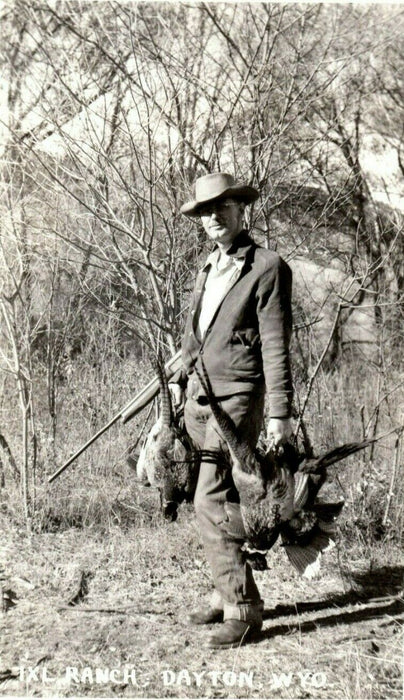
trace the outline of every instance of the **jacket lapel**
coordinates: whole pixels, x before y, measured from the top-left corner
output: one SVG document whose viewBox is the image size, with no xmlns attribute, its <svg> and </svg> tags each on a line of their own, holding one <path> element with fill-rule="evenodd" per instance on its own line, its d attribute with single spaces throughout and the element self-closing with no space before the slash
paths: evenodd
<svg viewBox="0 0 404 700">
<path fill-rule="evenodd" d="M 247 267 L 247 256 L 244 260 L 243 264 L 232 279 L 230 283 L 226 289 L 224 294 L 205 332 L 204 339 L 206 338 L 207 333 L 210 329 L 214 323 L 221 308 L 226 298 L 231 290 L 240 278 L 245 271 Z"/>
<path fill-rule="evenodd" d="M 199 273 L 196 281 L 192 303 L 192 307 L 190 311 L 192 315 L 192 328 L 195 334 L 196 333 L 197 325 L 197 321 L 199 314 L 201 300 L 207 277 L 209 272 L 210 266 L 205 266 Z"/>
<path fill-rule="evenodd" d="M 232 279 L 210 322 L 207 331 L 211 328 L 216 319 L 224 301 L 231 290 L 240 278 L 249 268 L 251 264 L 250 259 L 250 253 L 255 245 L 253 241 L 244 230 L 240 235 L 235 243 L 227 252 L 238 260 L 242 260 L 243 264 Z M 198 275 L 196 281 L 190 310 L 192 330 L 196 337 L 197 329 L 197 324 L 203 292 L 211 264 L 216 261 L 219 255 L 218 248 L 213 251 L 214 257 L 209 256 L 207 262 Z M 206 337 L 206 332 L 201 342 L 203 344 Z"/>
<path fill-rule="evenodd" d="M 255 245 L 253 240 L 248 235 L 246 231 L 243 231 L 233 245 L 227 252 L 229 255 L 233 255 L 236 260 L 242 260 L 244 264 L 242 264 L 226 289 L 224 294 L 209 324 L 203 340 L 206 338 L 208 332 L 214 323 L 223 304 L 229 293 L 243 274 L 247 272 L 251 265 L 251 253 Z M 206 278 L 205 276 L 201 292 L 202 293 Z M 199 304 L 201 299 L 199 298 Z"/>
</svg>

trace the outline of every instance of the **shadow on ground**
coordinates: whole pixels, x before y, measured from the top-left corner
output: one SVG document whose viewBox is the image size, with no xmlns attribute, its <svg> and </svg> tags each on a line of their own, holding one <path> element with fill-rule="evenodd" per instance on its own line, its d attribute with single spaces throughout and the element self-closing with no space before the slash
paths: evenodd
<svg viewBox="0 0 404 700">
<path fill-rule="evenodd" d="M 273 608 L 264 610 L 264 620 L 315 612 L 337 608 L 338 610 L 330 614 L 307 620 L 300 619 L 271 626 L 262 632 L 259 639 L 296 632 L 303 633 L 312 631 L 322 627 L 331 626 L 339 624 L 349 624 L 387 616 L 401 615 L 404 611 L 404 601 L 402 597 L 404 573 L 404 566 L 394 566 L 359 572 L 350 572 L 348 577 L 353 587 L 345 593 L 333 595 L 321 600 L 297 602 L 293 604 L 278 604 Z M 355 610 L 343 610 L 344 607 L 353 604 L 367 605 Z"/>
</svg>

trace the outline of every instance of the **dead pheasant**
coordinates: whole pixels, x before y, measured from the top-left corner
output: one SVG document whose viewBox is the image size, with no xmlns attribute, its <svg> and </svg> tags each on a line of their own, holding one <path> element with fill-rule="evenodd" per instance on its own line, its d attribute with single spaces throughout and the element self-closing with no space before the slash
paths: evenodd
<svg viewBox="0 0 404 700">
<path fill-rule="evenodd" d="M 310 576 L 318 570 L 321 553 L 334 546 L 334 523 L 343 506 L 343 501 L 336 503 L 322 503 L 316 499 L 326 477 L 327 468 L 336 462 L 371 444 L 374 440 L 367 440 L 357 443 L 344 444 L 317 458 L 309 458 L 301 454 L 290 444 L 284 445 L 282 450 L 265 452 L 257 448 L 253 449 L 239 439 L 235 425 L 214 396 L 206 370 L 202 361 L 203 377 L 197 369 L 199 379 L 208 399 L 213 413 L 226 440 L 232 460 L 232 476 L 240 497 L 240 504 L 225 503 L 228 520 L 227 531 L 233 536 L 247 541 L 247 549 L 268 551 L 280 536 L 286 552 L 291 562 L 300 573 Z"/>
<path fill-rule="evenodd" d="M 142 449 L 137 466 L 137 475 L 140 480 L 146 481 L 159 489 L 164 517 L 172 521 L 177 518 L 178 505 L 185 500 L 191 500 L 194 492 L 198 473 L 198 462 L 197 455 L 193 450 L 184 428 L 181 428 L 179 419 L 174 414 L 166 376 L 160 361 L 156 361 L 156 368 L 160 385 L 161 413 L 159 419 L 152 428 Z"/>
</svg>

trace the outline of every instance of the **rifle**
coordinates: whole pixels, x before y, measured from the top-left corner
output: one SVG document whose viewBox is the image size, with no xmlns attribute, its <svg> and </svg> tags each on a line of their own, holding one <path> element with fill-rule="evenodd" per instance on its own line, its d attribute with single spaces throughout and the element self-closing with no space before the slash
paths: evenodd
<svg viewBox="0 0 404 700">
<path fill-rule="evenodd" d="M 49 484 L 53 481 L 94 442 L 115 423 L 120 419 L 125 423 L 140 412 L 143 408 L 147 406 L 159 392 L 160 388 L 158 376 L 156 376 L 120 411 L 92 437 L 54 473 L 48 479 Z M 181 351 L 178 351 L 164 366 L 168 381 L 181 366 Z"/>
</svg>

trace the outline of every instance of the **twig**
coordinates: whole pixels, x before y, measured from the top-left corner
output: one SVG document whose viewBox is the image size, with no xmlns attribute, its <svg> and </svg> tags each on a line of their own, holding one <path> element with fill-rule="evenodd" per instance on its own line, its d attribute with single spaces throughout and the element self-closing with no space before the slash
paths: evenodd
<svg viewBox="0 0 404 700">
<path fill-rule="evenodd" d="M 151 402 L 148 412 L 144 421 L 142 427 L 134 444 L 130 447 L 130 452 L 134 452 L 135 451 L 137 446 L 142 438 L 153 409 L 153 402 Z"/>
<path fill-rule="evenodd" d="M 303 443 L 305 454 L 308 458 L 313 456 L 313 448 L 307 429 L 305 422 L 302 415 L 300 417 L 300 429 L 302 433 L 303 439 Z"/>
<path fill-rule="evenodd" d="M 140 616 L 149 615 L 164 615 L 169 617 L 174 616 L 172 612 L 164 610 L 159 611 L 147 610 L 140 610 L 128 608 L 107 608 L 85 607 L 81 606 L 77 607 L 65 606 L 61 606 L 57 608 L 57 612 L 63 612 L 67 611 L 85 613 L 103 613 L 107 614 L 130 615 L 136 615 Z"/>
<path fill-rule="evenodd" d="M 365 420 L 364 415 L 365 407 L 364 405 L 361 405 L 360 410 L 360 415 L 362 431 L 362 439 L 366 439 Z"/>
<path fill-rule="evenodd" d="M 0 446 L 6 453 L 8 457 L 9 463 L 13 470 L 15 476 L 20 477 L 20 471 L 17 465 L 8 443 L 5 437 L 0 432 Z"/>
<path fill-rule="evenodd" d="M 384 394 L 380 399 L 375 407 L 374 407 L 373 411 L 369 417 L 365 428 L 366 434 L 368 432 L 370 424 L 379 408 L 381 403 L 385 401 L 388 397 L 402 386 L 404 385 L 404 381 L 403 381 L 401 382 L 400 382 L 394 387 L 389 391 Z"/>
<path fill-rule="evenodd" d="M 147 511 L 140 507 L 132 505 L 127 504 L 122 501 L 116 500 L 117 504 L 125 508 L 145 515 L 151 519 L 153 518 L 153 515 L 147 512 Z"/>
<path fill-rule="evenodd" d="M 391 476 L 390 485 L 388 494 L 387 498 L 386 507 L 382 523 L 383 526 L 385 526 L 387 522 L 388 517 L 393 494 L 394 490 L 395 481 L 399 463 L 401 450 L 401 441 L 403 433 L 404 427 L 400 428 L 397 432 L 394 449 L 395 453 L 393 468 Z"/>
<path fill-rule="evenodd" d="M 307 389 L 295 430 L 295 437 L 297 437 L 311 393 L 315 379 L 320 369 L 330 345 L 339 322 L 341 312 L 344 306 L 343 302 L 340 302 L 335 315 L 333 324 L 326 343 L 315 367 L 309 380 Z"/>
<path fill-rule="evenodd" d="M 97 613 L 118 614 L 122 614 L 126 615 L 131 614 L 131 611 L 126 609 L 102 608 L 75 607 L 69 606 L 62 606 L 57 608 L 57 612 L 66 611 L 70 611 L 86 613 Z"/>
</svg>

